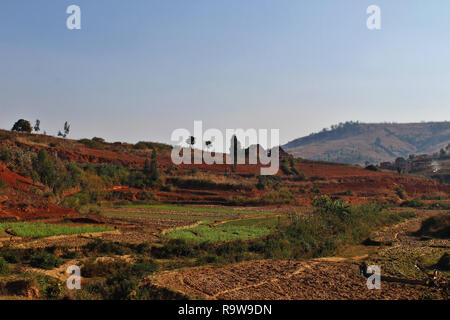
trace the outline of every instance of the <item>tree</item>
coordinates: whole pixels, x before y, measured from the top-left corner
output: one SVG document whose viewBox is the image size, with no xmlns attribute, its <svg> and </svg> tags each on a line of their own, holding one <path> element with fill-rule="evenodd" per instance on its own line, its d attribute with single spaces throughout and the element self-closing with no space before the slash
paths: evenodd
<svg viewBox="0 0 450 320">
<path fill-rule="evenodd" d="M 150 162 L 147 158 L 145 161 L 144 168 L 143 172 L 145 177 L 145 183 L 143 183 L 147 186 L 152 186 L 159 182 L 160 178 L 160 173 L 158 168 L 156 151 L 154 148 L 152 154 Z"/>
<path fill-rule="evenodd" d="M 40 121 L 38 118 L 35 123 L 34 128 L 33 128 L 36 133 L 40 131 Z"/>
<path fill-rule="evenodd" d="M 19 119 L 14 125 L 12 129 L 12 131 L 23 132 L 31 133 L 32 132 L 32 128 L 30 122 L 26 120 L 22 119 Z"/>
<path fill-rule="evenodd" d="M 150 177 L 151 173 L 150 165 L 150 161 L 147 159 L 145 161 L 144 168 L 143 172 L 145 176 Z"/>
<path fill-rule="evenodd" d="M 156 151 L 157 150 L 153 149 L 152 154 L 150 166 L 150 178 L 153 182 L 157 182 L 160 178 L 160 173 L 158 169 L 157 158 Z"/>
<path fill-rule="evenodd" d="M 233 160 L 233 170 L 234 172 L 237 168 L 237 166 L 239 151 L 241 149 L 241 145 L 236 135 L 233 135 L 231 139 L 230 154 Z"/>
<path fill-rule="evenodd" d="M 33 161 L 33 169 L 38 175 L 41 182 L 51 188 L 54 188 L 58 177 L 56 172 L 54 166 L 53 162 L 48 155 L 45 149 L 41 149 L 38 153 L 37 157 Z"/>
<path fill-rule="evenodd" d="M 196 138 L 193 136 L 191 136 L 187 138 L 186 142 L 189 146 L 190 144 L 191 149 L 195 144 L 196 142 Z"/>
<path fill-rule="evenodd" d="M 69 135 L 70 131 L 70 124 L 66 121 L 64 125 L 64 133 L 63 133 L 60 131 L 58 131 L 58 136 L 65 138 Z"/>
</svg>

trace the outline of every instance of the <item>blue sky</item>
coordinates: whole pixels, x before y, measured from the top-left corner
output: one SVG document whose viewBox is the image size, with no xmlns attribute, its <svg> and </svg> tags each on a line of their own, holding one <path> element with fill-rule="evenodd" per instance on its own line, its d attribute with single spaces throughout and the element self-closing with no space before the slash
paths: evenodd
<svg viewBox="0 0 450 320">
<path fill-rule="evenodd" d="M 450 43 L 447 38 L 450 27 L 450 2 L 446 0 L 398 0 L 394 1 L 336 0 L 303 1 L 297 0 L 132 0 L 50 0 L 40 1 L 18 0 L 2 0 L 0 6 L 0 127 L 9 129 L 17 118 L 40 119 L 42 129 L 55 135 L 67 119 L 72 125 L 71 138 L 100 136 L 110 141 L 170 141 L 170 133 L 177 128 L 193 129 L 193 120 L 203 120 L 205 128 L 279 128 L 282 143 L 340 122 L 351 120 L 367 122 L 412 122 L 450 120 Z M 82 12 L 82 30 L 71 31 L 66 28 L 66 8 L 72 4 L 80 5 Z M 381 6 L 382 30 L 370 32 L 366 27 L 366 8 L 372 4 Z"/>
</svg>

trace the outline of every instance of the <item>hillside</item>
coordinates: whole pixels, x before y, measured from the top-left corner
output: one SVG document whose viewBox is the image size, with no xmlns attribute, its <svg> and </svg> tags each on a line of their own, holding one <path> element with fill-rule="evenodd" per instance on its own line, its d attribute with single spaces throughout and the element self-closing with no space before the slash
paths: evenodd
<svg viewBox="0 0 450 320">
<path fill-rule="evenodd" d="M 395 160 L 398 156 L 406 158 L 411 154 L 432 154 L 447 146 L 450 141 L 450 122 L 414 123 L 397 124 L 393 123 L 367 124 L 369 123 L 347 122 L 308 136 L 291 141 L 282 147 L 289 153 L 295 156 L 313 160 L 321 160 L 334 162 L 355 164 L 376 163 Z"/>
<path fill-rule="evenodd" d="M 259 176 L 260 165 L 238 165 L 234 171 L 231 165 L 172 165 L 170 158 L 170 146 L 142 141 L 134 145 L 122 143 L 108 143 L 99 138 L 78 140 L 63 139 L 42 135 L 9 132 L 0 130 L 0 217 L 19 219 L 71 214 L 85 209 L 87 205 L 118 201 L 132 201 L 187 204 L 247 206 L 299 205 L 310 203 L 311 199 L 321 194 L 353 203 L 363 203 L 377 200 L 398 203 L 407 198 L 440 198 L 449 193 L 449 187 L 416 175 L 403 175 L 390 171 L 371 171 L 355 165 L 328 163 L 286 157 L 282 159 L 279 173 L 275 176 Z M 152 157 L 154 147 L 157 155 L 158 178 L 152 182 L 144 163 Z M 405 195 L 399 198 L 398 189 L 404 190 Z"/>
</svg>

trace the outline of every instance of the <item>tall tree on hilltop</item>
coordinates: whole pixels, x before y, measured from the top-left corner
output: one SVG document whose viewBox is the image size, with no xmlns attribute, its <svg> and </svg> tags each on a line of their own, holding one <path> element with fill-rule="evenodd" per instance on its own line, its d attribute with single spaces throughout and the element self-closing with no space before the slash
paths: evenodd
<svg viewBox="0 0 450 320">
<path fill-rule="evenodd" d="M 40 131 L 40 121 L 38 118 L 35 122 L 34 128 L 33 128 L 36 133 Z"/>
<path fill-rule="evenodd" d="M 150 178 L 153 182 L 157 182 L 160 178 L 160 173 L 158 167 L 157 160 L 156 149 L 153 149 L 152 154 L 150 166 Z"/>
</svg>

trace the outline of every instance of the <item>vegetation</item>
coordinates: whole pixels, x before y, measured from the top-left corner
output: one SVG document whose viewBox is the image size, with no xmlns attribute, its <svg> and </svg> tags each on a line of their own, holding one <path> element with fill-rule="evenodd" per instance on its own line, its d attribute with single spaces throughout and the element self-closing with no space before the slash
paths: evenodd
<svg viewBox="0 0 450 320">
<path fill-rule="evenodd" d="M 169 233 L 166 237 L 169 239 L 179 239 L 196 242 L 222 242 L 240 239 L 251 239 L 261 237 L 267 235 L 271 232 L 270 228 L 266 227 L 246 225 L 236 225 L 232 223 L 228 223 L 214 227 L 207 225 L 201 225 L 190 229 L 180 230 L 175 230 Z M 247 220 L 247 223 L 251 224 L 252 220 Z"/>
<path fill-rule="evenodd" d="M 440 270 L 450 271 L 450 254 L 448 253 L 444 253 L 442 257 L 441 257 L 436 265 Z"/>
<path fill-rule="evenodd" d="M 402 202 L 401 206 L 404 207 L 418 208 L 422 208 L 426 206 L 426 204 L 422 201 L 418 199 L 414 199 L 410 200 L 407 200 L 403 202 Z"/>
<path fill-rule="evenodd" d="M 261 257 L 279 259 L 301 259 L 313 257 L 318 257 L 331 254 L 346 244 L 355 244 L 360 243 L 369 236 L 372 230 L 416 216 L 410 213 L 392 214 L 385 211 L 383 205 L 375 203 L 353 207 L 340 200 L 332 200 L 325 195 L 314 200 L 314 211 L 304 215 L 291 215 L 288 221 L 283 223 L 278 221 L 270 226 L 262 226 L 256 223 L 253 230 L 255 237 L 259 231 L 258 239 L 251 239 L 244 237 L 233 240 L 233 236 L 225 237 L 219 233 L 219 227 L 207 229 L 205 225 L 190 229 L 194 231 L 189 234 L 189 230 L 174 231 L 170 236 L 176 238 L 167 242 L 162 248 L 152 247 L 152 253 L 154 257 L 164 259 L 174 257 L 196 258 L 198 264 L 209 263 L 230 263 L 250 259 L 255 254 Z M 244 230 L 250 224 L 250 220 L 244 221 L 236 221 L 228 225 L 224 225 L 222 230 L 232 230 L 237 227 L 238 232 Z M 202 236 L 213 241 L 202 241 Z M 241 239 L 250 239 L 245 241 Z"/>
<path fill-rule="evenodd" d="M 64 124 L 63 132 L 59 131 L 58 134 L 58 136 L 65 138 L 69 135 L 70 131 L 70 124 L 66 121 Z"/>
<path fill-rule="evenodd" d="M 20 119 L 14 124 L 11 130 L 13 131 L 31 133 L 32 131 L 32 127 L 29 121 L 22 119 Z"/>
<path fill-rule="evenodd" d="M 45 251 L 44 251 L 37 253 L 33 254 L 30 258 L 30 262 L 29 262 L 32 267 L 49 270 L 55 269 L 53 268 L 58 267 L 62 264 L 62 261 L 54 255 Z"/>
<path fill-rule="evenodd" d="M 3 257 L 0 257 L 0 275 L 7 274 L 10 272 L 10 268 L 9 265 Z"/>
<path fill-rule="evenodd" d="M 442 215 L 429 218 L 423 221 L 420 229 L 418 232 L 419 235 L 426 236 L 434 236 L 434 237 L 450 239 L 450 218 L 449 214 L 442 214 Z"/>
<path fill-rule="evenodd" d="M 4 180 L 0 178 L 0 189 L 2 189 L 6 187 L 7 187 L 7 185 L 4 181 Z"/>
<path fill-rule="evenodd" d="M 441 146 L 442 141 L 448 141 L 447 133 L 450 126 L 450 122 L 432 122 L 417 124 L 380 123 L 376 124 L 353 122 L 348 122 L 339 124 L 302 138 L 296 139 L 283 146 L 285 150 L 295 154 L 309 154 L 310 159 L 363 165 L 367 163 L 378 163 L 401 157 L 407 158 L 411 153 L 421 154 L 433 149 L 438 150 Z"/>
<path fill-rule="evenodd" d="M 366 165 L 365 169 L 371 171 L 379 171 L 379 168 L 376 166 L 372 164 L 371 164 L 367 166 Z"/>
<path fill-rule="evenodd" d="M 15 232 L 18 236 L 25 237 L 44 237 L 62 235 L 68 235 L 86 233 L 98 232 L 114 230 L 113 228 L 103 226 L 91 225 L 87 225 L 75 226 L 71 225 L 57 224 L 38 222 L 34 223 L 28 222 L 15 222 L 13 223 L 0 223 L 0 232 L 4 232 L 5 229 L 10 229 Z"/>
<path fill-rule="evenodd" d="M 6 147 L 2 147 L 0 151 L 0 160 L 6 163 L 8 163 L 11 159 L 11 154 L 8 148 Z"/>
</svg>

